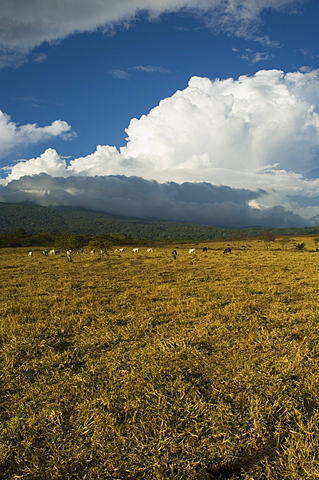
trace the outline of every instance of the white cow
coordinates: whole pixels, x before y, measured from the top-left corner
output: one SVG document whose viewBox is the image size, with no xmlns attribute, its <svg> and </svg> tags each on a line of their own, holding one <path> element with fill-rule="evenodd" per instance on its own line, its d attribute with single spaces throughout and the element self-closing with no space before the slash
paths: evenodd
<svg viewBox="0 0 319 480">
<path fill-rule="evenodd" d="M 119 251 L 120 253 L 121 251 L 121 253 L 125 251 L 125 249 L 124 248 L 120 248 Z"/>
<path fill-rule="evenodd" d="M 147 253 L 149 253 L 153 252 L 153 249 L 152 248 L 148 248 L 147 251 Z"/>
<path fill-rule="evenodd" d="M 49 252 L 49 255 L 55 255 L 57 252 L 53 249 L 52 248 Z"/>
<path fill-rule="evenodd" d="M 28 253 L 29 257 L 32 257 L 33 252 L 30 250 Z"/>
<path fill-rule="evenodd" d="M 139 248 L 134 248 L 132 249 L 133 253 L 138 253 L 139 252 Z"/>
<path fill-rule="evenodd" d="M 192 254 L 196 253 L 196 249 L 194 248 L 190 249 L 189 249 L 188 253 L 191 254 Z"/>
</svg>

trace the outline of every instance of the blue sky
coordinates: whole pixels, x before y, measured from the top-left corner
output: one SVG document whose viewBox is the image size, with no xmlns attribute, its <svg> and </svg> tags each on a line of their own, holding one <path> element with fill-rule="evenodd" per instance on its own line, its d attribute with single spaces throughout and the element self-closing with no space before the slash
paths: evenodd
<svg viewBox="0 0 319 480">
<path fill-rule="evenodd" d="M 279 226 L 319 224 L 319 181 L 317 177 L 319 142 L 318 102 L 319 98 L 319 61 L 318 38 L 319 2 L 315 0 L 119 0 L 115 5 L 109 0 L 87 2 L 83 0 L 58 1 L 54 11 L 50 0 L 36 0 L 25 5 L 17 0 L 0 0 L 0 165 L 3 169 L 0 201 L 32 201 L 46 205 L 88 206 L 121 215 L 157 216 L 168 219 L 243 226 L 248 222 Z M 82 186 L 75 185 L 73 177 L 77 177 Z M 134 176 L 142 179 L 137 188 Z M 100 186 L 93 185 L 94 177 Z"/>
</svg>

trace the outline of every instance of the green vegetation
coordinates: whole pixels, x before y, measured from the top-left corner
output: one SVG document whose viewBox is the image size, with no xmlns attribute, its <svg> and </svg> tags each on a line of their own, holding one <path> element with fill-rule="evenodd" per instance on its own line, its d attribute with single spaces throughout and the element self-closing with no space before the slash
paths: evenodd
<svg viewBox="0 0 319 480">
<path fill-rule="evenodd" d="M 223 256 L 225 242 L 177 244 L 156 248 L 149 254 L 143 246 L 136 255 L 127 247 L 123 253 L 110 251 L 104 258 L 90 254 L 87 247 L 69 263 L 64 253 L 50 257 L 43 256 L 40 248 L 33 248 L 33 255 L 29 258 L 27 248 L 0 249 L 0 278 L 2 287 L 0 307 L 0 363 L 1 381 L 0 464 L 1 480 L 62 480 L 317 480 L 319 476 L 319 344 L 318 321 L 319 258 L 312 238 L 305 238 L 306 248 L 299 252 L 293 241 L 283 249 L 277 240 L 266 245 L 264 240 L 248 240 L 244 247 L 236 240 L 231 241 L 232 253 Z M 189 247 L 196 247 L 196 255 L 187 254 Z M 176 260 L 171 253 L 173 248 L 179 251 Z M 203 245 L 209 248 L 207 252 L 200 250 Z"/>
<path fill-rule="evenodd" d="M 235 230 L 191 223 L 173 222 L 154 219 L 145 220 L 141 219 L 116 217 L 104 213 L 68 208 L 56 208 L 31 205 L 0 203 L 0 246 L 19 246 L 48 245 L 56 241 L 56 234 L 68 232 L 81 236 L 81 241 L 89 241 L 94 236 L 108 236 L 112 244 L 121 245 L 152 241 L 161 242 L 204 241 L 225 239 L 244 241 L 248 238 L 255 237 L 263 238 L 268 246 L 276 237 L 283 236 L 310 235 L 319 235 L 319 227 L 275 229 L 271 228 L 266 230 L 262 227 L 252 227 Z"/>
<path fill-rule="evenodd" d="M 102 213 L 87 211 L 79 209 L 42 207 L 34 205 L 24 205 L 0 203 L 0 233 L 5 234 L 16 234 L 19 230 L 32 234 L 43 232 L 71 232 L 75 234 L 90 235 L 114 235 L 141 240 L 164 240 L 169 241 L 189 239 L 205 240 L 209 238 L 223 238 L 228 231 L 227 229 L 221 229 L 210 226 L 158 220 L 148 220 L 116 217 Z"/>
</svg>

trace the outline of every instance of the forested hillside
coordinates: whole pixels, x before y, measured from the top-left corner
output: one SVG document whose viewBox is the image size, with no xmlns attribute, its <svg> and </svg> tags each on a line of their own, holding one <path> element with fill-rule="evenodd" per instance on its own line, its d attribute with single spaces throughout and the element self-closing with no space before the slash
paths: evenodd
<svg viewBox="0 0 319 480">
<path fill-rule="evenodd" d="M 121 234 L 137 240 L 172 241 L 192 240 L 201 241 L 219 239 L 252 237 L 259 236 L 265 228 L 261 226 L 255 226 L 235 230 L 205 225 L 190 223 L 173 222 L 156 219 L 125 218 L 112 216 L 105 213 L 69 208 L 56 208 L 33 205 L 0 203 L 0 234 L 12 234 L 22 231 L 31 234 L 46 232 L 68 232 L 85 235 L 112 235 Z M 319 234 L 319 227 L 310 227 L 312 228 L 266 229 L 276 235 L 300 235 Z"/>
</svg>

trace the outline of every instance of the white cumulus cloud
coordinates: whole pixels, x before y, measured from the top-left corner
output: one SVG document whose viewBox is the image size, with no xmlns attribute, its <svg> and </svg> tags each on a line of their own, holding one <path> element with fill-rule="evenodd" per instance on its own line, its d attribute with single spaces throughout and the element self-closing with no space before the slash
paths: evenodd
<svg viewBox="0 0 319 480">
<path fill-rule="evenodd" d="M 119 174 L 143 176 L 148 179 L 186 181 L 214 181 L 222 175 L 236 177 L 233 172 L 249 175 L 276 164 L 274 170 L 292 172 L 305 175 L 315 167 L 319 150 L 319 116 L 317 112 L 319 103 L 319 71 L 284 73 L 278 70 L 262 70 L 251 76 L 241 76 L 236 80 L 231 78 L 223 80 L 194 77 L 190 79 L 188 87 L 163 100 L 147 114 L 138 119 L 132 119 L 126 130 L 128 143 L 118 151 L 115 147 L 100 146 L 90 155 L 72 160 L 62 175 L 102 175 Z M 25 135 L 36 140 L 49 133 L 60 134 L 68 132 L 70 127 L 64 122 L 59 121 L 41 129 L 32 125 L 19 128 L 8 121 L 8 117 L 3 116 L 2 120 L 12 136 Z M 9 179 L 18 179 L 22 174 L 33 174 L 34 159 L 24 162 L 17 163 L 12 169 Z M 43 172 L 47 172 L 47 163 L 43 163 Z M 36 162 L 41 165 L 41 158 Z"/>
<path fill-rule="evenodd" d="M 71 130 L 71 126 L 64 121 L 60 120 L 55 120 L 48 126 L 40 127 L 36 124 L 31 124 L 19 125 L 12 121 L 10 116 L 0 110 L 0 156 L 4 156 L 14 148 L 20 145 L 33 144 L 48 140 L 55 137 L 69 138 L 75 135 Z"/>
<path fill-rule="evenodd" d="M 87 174 L 91 171 L 98 175 L 121 174 L 138 175 L 163 181 L 171 179 L 178 181 L 206 180 L 211 181 L 220 181 L 220 175 L 234 176 L 234 171 L 250 173 L 275 165 L 277 170 L 290 171 L 305 175 L 315 167 L 318 156 L 319 146 L 319 116 L 317 112 L 319 99 L 319 71 L 304 73 L 297 72 L 285 74 L 277 70 L 261 70 L 251 77 L 243 76 L 238 79 L 214 80 L 196 77 L 191 78 L 188 87 L 163 100 L 147 114 L 138 119 L 132 119 L 127 129 L 127 144 L 118 151 L 114 147 L 100 146 L 89 156 L 73 160 L 68 168 L 69 174 Z M 19 164 L 13 168 L 11 178 L 19 178 Z"/>
</svg>

